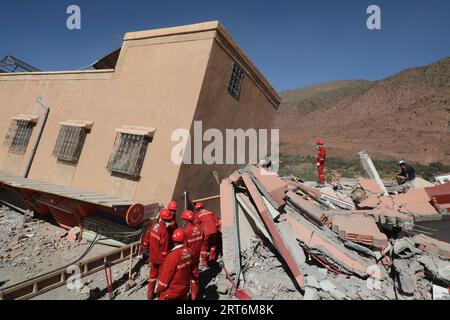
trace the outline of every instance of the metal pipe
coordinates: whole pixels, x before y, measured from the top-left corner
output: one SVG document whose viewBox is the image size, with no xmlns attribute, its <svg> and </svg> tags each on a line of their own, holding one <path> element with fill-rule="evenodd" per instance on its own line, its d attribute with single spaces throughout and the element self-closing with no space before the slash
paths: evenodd
<svg viewBox="0 0 450 320">
<path fill-rule="evenodd" d="M 22 175 L 25 178 L 27 178 L 35 155 L 46 123 L 50 109 L 50 108 L 46 106 L 43 102 L 41 97 L 37 97 L 36 102 L 44 109 L 44 113 L 39 125 L 36 139 L 35 140 L 30 154 L 26 161 L 24 171 Z"/>
</svg>

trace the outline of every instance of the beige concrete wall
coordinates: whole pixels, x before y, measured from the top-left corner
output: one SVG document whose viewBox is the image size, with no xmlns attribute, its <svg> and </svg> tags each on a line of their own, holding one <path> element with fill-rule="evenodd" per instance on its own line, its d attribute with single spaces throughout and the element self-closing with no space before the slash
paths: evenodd
<svg viewBox="0 0 450 320">
<path fill-rule="evenodd" d="M 173 194 L 174 183 L 177 179 L 179 166 L 171 162 L 171 150 L 170 135 L 175 128 L 189 128 L 193 117 L 213 40 L 209 37 L 187 41 L 173 37 L 168 42 L 162 37 L 157 39 L 133 41 L 129 40 L 124 43 L 116 70 L 107 72 L 30 74 L 10 74 L 0 76 L 0 138 L 4 139 L 12 117 L 21 114 L 37 114 L 39 107 L 35 100 L 39 95 L 51 109 L 45 129 L 28 178 L 75 186 L 86 190 L 117 195 L 123 199 L 132 199 L 146 204 L 154 201 L 167 202 Z M 115 129 L 124 125 L 139 125 L 157 128 L 152 142 L 149 146 L 141 172 L 141 180 L 135 181 L 111 176 L 106 167 L 116 135 Z M 74 167 L 58 164 L 52 153 L 61 121 L 74 120 L 90 120 L 95 123 L 85 142 L 78 165 Z M 16 173 L 22 172 L 24 161 L 31 149 L 31 142 L 24 156 L 10 155 L 3 143 L 0 148 L 0 169 Z M 35 127 L 31 140 L 32 142 L 37 132 Z"/>
<path fill-rule="evenodd" d="M 277 108 L 277 104 L 272 101 L 266 96 L 266 92 L 259 86 L 245 66 L 245 62 L 241 60 L 238 61 L 246 72 L 239 101 L 229 94 L 227 88 L 234 59 L 239 56 L 230 54 L 232 49 L 229 45 L 223 47 L 223 42 L 215 41 L 212 50 L 202 89 L 194 119 L 203 122 L 203 130 L 210 128 L 216 128 L 222 131 L 225 137 L 225 129 L 273 128 Z M 219 194 L 219 187 L 213 175 L 213 171 L 217 171 L 220 179 L 225 178 L 241 166 L 237 165 L 189 165 L 183 164 L 178 179 L 174 197 L 179 197 L 186 188 L 190 193 L 190 198 L 194 199 Z M 212 201 L 207 204 L 215 211 L 219 213 L 219 201 Z M 191 127 L 191 135 L 193 135 L 193 127 Z M 208 144 L 204 142 L 204 147 Z"/>
</svg>

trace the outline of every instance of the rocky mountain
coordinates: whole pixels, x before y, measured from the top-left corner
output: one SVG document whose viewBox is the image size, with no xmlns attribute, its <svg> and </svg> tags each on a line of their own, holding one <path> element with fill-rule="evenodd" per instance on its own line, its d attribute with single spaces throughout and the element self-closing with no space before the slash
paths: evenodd
<svg viewBox="0 0 450 320">
<path fill-rule="evenodd" d="M 303 88 L 281 92 L 283 100 L 275 125 L 281 129 L 281 151 L 285 153 L 306 155 L 315 153 L 315 141 L 319 136 L 325 140 L 329 155 L 355 159 L 357 151 L 367 150 L 372 157 L 378 159 L 401 159 L 423 163 L 439 162 L 450 165 L 450 56 L 428 66 L 407 69 L 383 80 L 375 81 L 358 80 L 344 81 L 335 81 Z"/>
</svg>

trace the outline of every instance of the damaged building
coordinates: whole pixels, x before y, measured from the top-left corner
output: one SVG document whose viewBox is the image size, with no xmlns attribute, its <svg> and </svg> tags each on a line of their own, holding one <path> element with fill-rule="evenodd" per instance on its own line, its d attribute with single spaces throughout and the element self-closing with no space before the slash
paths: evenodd
<svg viewBox="0 0 450 320">
<path fill-rule="evenodd" d="M 60 224 L 66 227 L 81 225 L 80 220 L 99 211 L 110 213 L 107 217 L 125 223 L 126 212 L 132 204 L 165 204 L 172 199 L 184 203 L 183 193 L 192 200 L 219 194 L 218 178 L 224 178 L 239 167 L 232 164 L 178 164 L 172 160 L 173 147 L 179 142 L 171 140 L 173 131 L 182 128 L 193 134 L 194 121 L 202 121 L 203 130 L 216 128 L 224 132 L 226 128 L 271 128 L 280 102 L 278 94 L 221 25 L 217 21 L 177 27 L 126 33 L 122 47 L 94 63 L 93 70 L 50 72 L 29 72 L 1 73 L 0 78 L 1 111 L 0 134 L 4 140 L 0 148 L 0 182 L 3 198 L 21 198 L 27 208 L 45 214 L 51 213 Z M 219 201 L 209 202 L 210 207 L 218 211 Z M 135 220 L 140 220 L 143 210 L 139 207 L 139 215 Z"/>
</svg>

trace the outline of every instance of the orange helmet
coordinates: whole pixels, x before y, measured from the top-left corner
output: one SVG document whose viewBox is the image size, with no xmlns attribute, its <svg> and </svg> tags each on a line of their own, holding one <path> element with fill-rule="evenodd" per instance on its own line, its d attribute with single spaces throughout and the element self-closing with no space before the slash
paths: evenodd
<svg viewBox="0 0 450 320">
<path fill-rule="evenodd" d="M 159 214 L 160 214 L 160 218 L 163 220 L 171 220 L 173 217 L 173 213 L 168 209 L 162 209 Z"/>
<path fill-rule="evenodd" d="M 324 145 L 324 140 L 319 138 L 320 139 L 318 139 L 316 144 L 319 145 Z"/>
<path fill-rule="evenodd" d="M 194 221 L 194 212 L 190 210 L 188 210 L 184 212 L 181 216 L 181 218 L 192 222 Z"/>
<path fill-rule="evenodd" d="M 177 211 L 178 209 L 177 202 L 173 200 L 171 201 L 170 201 L 167 208 L 170 210 Z"/>
<path fill-rule="evenodd" d="M 184 242 L 185 238 L 185 234 L 184 230 L 185 229 L 179 228 L 175 230 L 172 235 L 172 240 L 175 242 L 180 243 Z"/>
<path fill-rule="evenodd" d="M 202 202 L 197 202 L 195 205 L 195 209 L 199 210 L 204 208 L 204 206 Z"/>
</svg>

